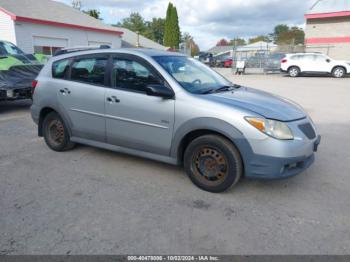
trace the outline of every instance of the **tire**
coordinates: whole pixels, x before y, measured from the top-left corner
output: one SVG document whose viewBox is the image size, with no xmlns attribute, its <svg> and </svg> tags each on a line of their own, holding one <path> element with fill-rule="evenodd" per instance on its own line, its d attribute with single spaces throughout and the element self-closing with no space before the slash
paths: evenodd
<svg viewBox="0 0 350 262">
<path fill-rule="evenodd" d="M 292 68 L 291 66 L 288 70 L 288 73 L 290 77 L 298 77 L 300 74 L 300 69 L 298 67 L 294 66 Z"/>
<path fill-rule="evenodd" d="M 70 141 L 69 133 L 68 132 L 64 122 L 60 116 L 55 112 L 52 112 L 47 115 L 43 121 L 43 135 L 46 143 L 48 147 L 55 151 L 60 152 L 66 151 L 71 149 L 76 145 Z"/>
<path fill-rule="evenodd" d="M 345 77 L 346 72 L 344 68 L 339 66 L 335 67 L 332 71 L 332 76 L 336 78 L 341 78 Z"/>
<path fill-rule="evenodd" d="M 220 193 L 225 191 L 237 184 L 243 173 L 243 163 L 239 152 L 232 142 L 222 137 L 215 135 L 205 135 L 193 140 L 188 146 L 185 151 L 184 158 L 184 167 L 186 172 L 193 183 L 198 187 L 203 190 L 214 193 Z"/>
</svg>

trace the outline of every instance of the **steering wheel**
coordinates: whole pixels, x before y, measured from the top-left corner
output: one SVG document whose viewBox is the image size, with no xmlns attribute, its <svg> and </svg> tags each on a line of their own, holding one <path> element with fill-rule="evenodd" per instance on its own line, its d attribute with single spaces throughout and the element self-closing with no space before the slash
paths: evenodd
<svg viewBox="0 0 350 262">
<path fill-rule="evenodd" d="M 196 85 L 201 86 L 202 83 L 200 79 L 194 79 L 196 80 L 192 81 L 192 85 Z"/>
</svg>

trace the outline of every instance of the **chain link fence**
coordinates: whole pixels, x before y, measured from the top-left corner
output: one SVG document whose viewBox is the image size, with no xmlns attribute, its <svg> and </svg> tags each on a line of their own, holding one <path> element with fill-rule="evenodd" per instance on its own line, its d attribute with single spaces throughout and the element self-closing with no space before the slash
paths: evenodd
<svg viewBox="0 0 350 262">
<path fill-rule="evenodd" d="M 261 48 L 256 49 L 241 47 L 233 51 L 232 56 L 233 62 L 232 68 L 234 71 L 238 71 L 237 65 L 244 63 L 244 73 L 278 73 L 280 69 L 280 62 L 283 57 L 288 53 L 292 53 L 305 52 L 305 45 L 278 45 L 280 46 L 273 45 L 269 46 L 267 45 Z"/>
<path fill-rule="evenodd" d="M 235 73 L 237 70 L 237 63 L 244 61 L 245 66 L 244 71 L 246 73 L 278 73 L 280 69 L 280 62 L 283 57 L 288 53 L 318 52 L 333 57 L 336 49 L 334 45 L 328 44 L 322 45 L 277 45 L 266 46 L 253 50 L 249 48 L 241 47 L 238 48 L 232 52 L 232 59 L 233 61 L 232 68 Z"/>
</svg>

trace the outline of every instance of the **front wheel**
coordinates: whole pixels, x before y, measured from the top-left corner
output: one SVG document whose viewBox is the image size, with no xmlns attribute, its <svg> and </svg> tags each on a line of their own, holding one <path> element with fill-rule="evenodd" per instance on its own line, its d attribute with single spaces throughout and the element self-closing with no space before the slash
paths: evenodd
<svg viewBox="0 0 350 262">
<path fill-rule="evenodd" d="M 225 191 L 238 182 L 243 173 L 243 166 L 240 154 L 236 147 L 228 140 L 222 137 L 215 135 L 205 135 L 193 140 L 186 149 L 184 157 L 184 167 L 186 172 L 193 183 L 201 189 L 214 193 L 219 193 Z"/>
<path fill-rule="evenodd" d="M 43 135 L 46 143 L 52 150 L 57 151 L 59 152 L 68 150 L 74 147 L 75 144 L 70 141 L 70 138 L 66 127 L 63 120 L 62 119 L 56 112 L 51 112 L 44 118 L 43 125 Z"/>
<path fill-rule="evenodd" d="M 298 77 L 300 73 L 300 69 L 297 67 L 291 67 L 288 71 L 289 76 L 292 77 Z"/>
<path fill-rule="evenodd" d="M 333 77 L 338 78 L 343 78 L 345 76 L 346 72 L 344 68 L 342 67 L 335 67 L 332 72 Z"/>
</svg>

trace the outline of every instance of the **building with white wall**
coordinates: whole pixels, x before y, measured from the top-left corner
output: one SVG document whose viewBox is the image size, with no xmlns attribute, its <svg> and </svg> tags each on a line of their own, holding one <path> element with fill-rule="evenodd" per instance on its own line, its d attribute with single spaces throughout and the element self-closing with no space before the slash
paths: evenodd
<svg viewBox="0 0 350 262">
<path fill-rule="evenodd" d="M 96 45 L 109 45 L 114 48 L 120 48 L 122 44 L 122 38 L 123 32 L 114 27 L 105 24 L 101 21 L 85 14 L 65 4 L 49 0 L 0 0 L 0 40 L 10 41 L 16 45 L 26 53 L 41 53 L 49 55 L 53 54 L 57 49 L 66 47 Z"/>
</svg>

